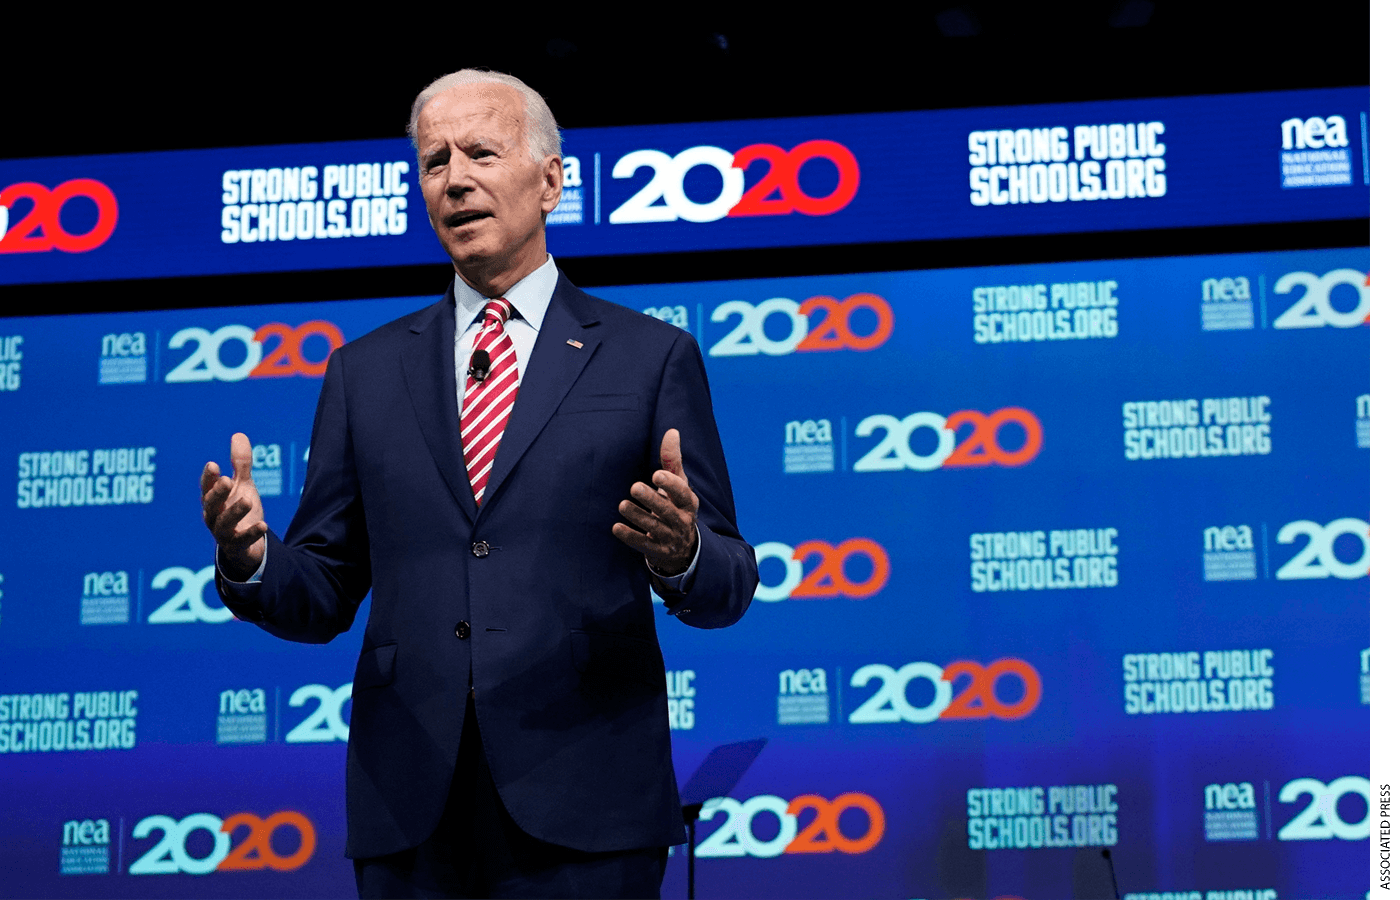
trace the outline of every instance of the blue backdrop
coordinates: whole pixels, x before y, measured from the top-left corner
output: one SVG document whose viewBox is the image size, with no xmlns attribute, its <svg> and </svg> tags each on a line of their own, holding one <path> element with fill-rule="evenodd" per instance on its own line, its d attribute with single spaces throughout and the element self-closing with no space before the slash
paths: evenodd
<svg viewBox="0 0 1400 900">
<path fill-rule="evenodd" d="M 1246 898 L 1360 895 L 1368 820 L 1369 251 L 1362 248 L 603 288 L 593 292 L 689 329 L 704 349 L 744 534 L 758 550 L 763 584 L 748 616 L 731 630 L 701 633 L 661 614 L 678 778 L 683 782 L 715 744 L 761 736 L 771 741 L 730 797 L 709 802 L 700 822 L 699 889 L 707 896 L 1039 898 L 1110 895 L 1103 848 L 1110 848 L 1124 894 Z M 197 517 L 196 474 L 207 459 L 225 460 L 229 431 L 247 431 L 270 525 L 284 529 L 299 494 L 319 376 L 329 350 L 436 298 L 418 297 L 0 321 L 0 506 L 0 773 L 8 792 L 0 813 L 0 894 L 27 896 L 345 896 L 354 890 L 344 859 L 343 749 L 358 634 L 323 647 L 286 644 L 229 617 L 211 587 L 212 544 Z M 668 896 L 684 895 L 684 860 L 677 856 L 665 882 Z"/>
</svg>

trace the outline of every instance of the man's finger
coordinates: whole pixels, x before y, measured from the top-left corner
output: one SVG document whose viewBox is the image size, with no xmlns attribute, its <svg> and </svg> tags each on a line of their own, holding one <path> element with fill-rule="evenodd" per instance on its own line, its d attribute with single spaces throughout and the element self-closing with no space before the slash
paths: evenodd
<svg viewBox="0 0 1400 900">
<path fill-rule="evenodd" d="M 619 507 L 620 515 L 637 530 L 655 538 L 659 538 L 667 534 L 678 532 L 682 523 L 678 520 L 672 521 L 657 515 L 643 507 L 625 500 Z"/>
<path fill-rule="evenodd" d="M 218 479 L 221 473 L 217 464 L 211 461 L 206 464 L 202 472 L 200 484 L 201 490 L 201 494 L 207 494 Z"/>
<path fill-rule="evenodd" d="M 652 477 L 658 491 L 658 495 L 676 509 L 694 512 L 698 510 L 698 498 L 690 488 L 683 474 L 679 476 L 663 470 L 658 470 Z"/>
<path fill-rule="evenodd" d="M 653 530 L 653 525 L 658 521 L 655 516 L 642 507 L 629 501 L 623 501 L 619 506 L 619 515 L 639 531 L 648 533 Z"/>
<path fill-rule="evenodd" d="M 660 449 L 660 458 L 663 469 L 683 479 L 686 478 L 684 474 L 679 431 L 673 428 L 667 431 L 663 437 Z"/>
<path fill-rule="evenodd" d="M 240 522 L 247 516 L 251 509 L 250 503 L 244 499 L 239 499 L 225 505 L 215 516 L 213 530 L 216 538 L 220 543 L 224 543 L 226 539 L 235 533 Z"/>
<path fill-rule="evenodd" d="M 232 481 L 225 477 L 216 479 L 212 486 L 207 490 L 202 499 L 204 516 L 207 527 L 212 530 L 218 514 L 231 493 Z"/>
<path fill-rule="evenodd" d="M 622 523 L 613 523 L 612 532 L 615 537 L 629 547 L 645 555 L 651 556 L 659 552 L 661 548 L 645 534 L 627 526 Z"/>
<path fill-rule="evenodd" d="M 693 516 L 698 507 L 694 493 L 682 482 L 673 485 L 672 491 L 658 490 L 642 483 L 638 482 L 633 485 L 631 493 L 632 500 L 643 509 L 674 528 L 682 528 L 686 523 L 685 515 Z M 675 475 L 658 471 L 657 476 L 669 481 L 678 481 Z"/>
<path fill-rule="evenodd" d="M 260 521 L 239 532 L 235 532 L 233 536 L 222 544 L 225 549 L 240 550 L 246 548 L 261 539 L 267 530 L 266 524 Z"/>
<path fill-rule="evenodd" d="M 227 499 L 232 489 L 232 480 L 224 476 L 216 479 L 205 493 L 202 499 L 206 511 L 217 511 Z"/>
<path fill-rule="evenodd" d="M 250 440 L 246 435 L 240 432 L 232 436 L 230 448 L 230 456 L 235 482 L 242 483 L 251 481 L 251 473 L 252 451 Z"/>
<path fill-rule="evenodd" d="M 647 511 L 658 515 L 664 512 L 668 506 L 674 506 L 668 495 L 652 487 L 641 482 L 635 482 L 632 486 L 630 492 L 631 500 Z"/>
</svg>

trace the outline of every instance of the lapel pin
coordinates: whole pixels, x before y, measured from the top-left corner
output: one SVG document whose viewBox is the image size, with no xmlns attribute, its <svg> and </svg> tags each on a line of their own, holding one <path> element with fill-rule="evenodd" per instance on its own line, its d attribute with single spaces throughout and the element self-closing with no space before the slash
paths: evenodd
<svg viewBox="0 0 1400 900">
<path fill-rule="evenodd" d="M 565 342 L 569 345 L 575 348 L 582 349 L 584 344 L 574 339 L 569 339 Z"/>
</svg>

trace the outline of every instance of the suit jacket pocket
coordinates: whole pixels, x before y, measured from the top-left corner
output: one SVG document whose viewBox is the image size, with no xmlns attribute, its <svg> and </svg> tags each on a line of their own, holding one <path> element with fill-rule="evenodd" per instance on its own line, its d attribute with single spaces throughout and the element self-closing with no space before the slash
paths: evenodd
<svg viewBox="0 0 1400 900">
<path fill-rule="evenodd" d="M 647 641 L 616 633 L 575 630 L 571 632 L 571 647 L 573 662 L 585 683 L 614 683 L 622 681 L 631 681 L 649 685 L 657 685 L 664 682 L 664 666 L 659 647 Z"/>
<path fill-rule="evenodd" d="M 383 686 L 389 684 L 394 680 L 397 649 L 397 642 L 391 642 L 364 650 L 358 660 L 353 683 L 353 692 L 357 693 L 366 688 Z"/>
<path fill-rule="evenodd" d="M 637 411 L 641 408 L 637 394 L 592 394 L 577 396 L 571 395 L 565 398 L 558 410 L 558 415 L 589 412 L 618 411 Z"/>
</svg>

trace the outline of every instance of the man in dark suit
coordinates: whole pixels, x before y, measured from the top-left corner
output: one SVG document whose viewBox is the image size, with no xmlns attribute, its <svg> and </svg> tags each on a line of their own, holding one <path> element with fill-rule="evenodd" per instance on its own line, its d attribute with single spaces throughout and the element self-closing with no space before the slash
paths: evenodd
<svg viewBox="0 0 1400 900">
<path fill-rule="evenodd" d="M 467 70 L 440 79 L 419 94 L 411 123 L 429 217 L 458 275 L 443 301 L 354 341 L 331 356 L 319 401 L 301 504 L 282 541 L 268 530 L 251 476 L 249 439 L 234 435 L 231 479 L 209 462 L 201 479 L 205 521 L 218 542 L 219 592 L 234 613 L 285 639 L 324 642 L 347 629 L 372 583 L 375 595 L 355 676 L 347 768 L 348 846 L 364 896 L 657 896 L 667 847 L 683 840 L 670 748 L 664 674 L 648 587 L 687 625 L 729 626 L 745 612 L 758 580 L 754 554 L 736 530 L 732 497 L 698 346 L 684 331 L 579 292 L 557 270 L 545 249 L 544 219 L 559 201 L 562 177 L 557 126 L 540 96 L 509 76 Z"/>
</svg>

